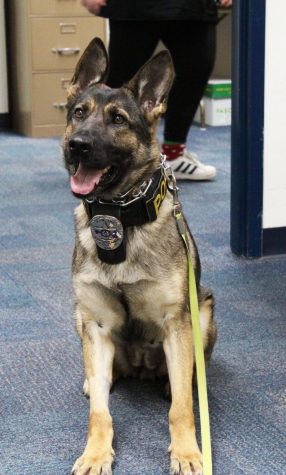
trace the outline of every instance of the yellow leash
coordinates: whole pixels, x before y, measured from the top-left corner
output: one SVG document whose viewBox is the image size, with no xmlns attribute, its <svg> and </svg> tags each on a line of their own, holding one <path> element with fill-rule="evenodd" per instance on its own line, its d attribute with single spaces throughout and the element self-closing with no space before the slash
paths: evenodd
<svg viewBox="0 0 286 475">
<path fill-rule="evenodd" d="M 212 475 L 212 457 L 209 413 L 207 392 L 206 373 L 203 343 L 199 318 L 199 310 L 195 276 L 192 261 L 190 247 L 186 227 L 182 213 L 180 211 L 180 206 L 176 206 L 178 204 L 178 200 L 174 207 L 174 214 L 176 219 L 179 232 L 186 246 L 188 262 L 189 286 L 189 297 L 194 343 L 195 351 L 196 369 L 199 403 L 201 433 L 203 461 L 203 471 L 204 475 Z"/>
<path fill-rule="evenodd" d="M 188 263 L 189 300 L 189 305 L 191 313 L 191 319 L 195 352 L 196 370 L 198 392 L 201 434 L 203 462 L 203 471 L 204 475 L 212 475 L 212 458 L 211 441 L 210 426 L 208 402 L 206 376 L 206 372 L 203 343 L 199 317 L 199 310 L 197 290 L 190 246 L 187 228 L 184 218 L 181 211 L 181 206 L 178 197 L 178 189 L 173 171 L 166 163 L 166 157 L 161 154 L 161 161 L 168 184 L 168 188 L 173 195 L 174 211 L 174 216 L 176 220 L 178 231 L 182 238 L 186 248 Z"/>
</svg>

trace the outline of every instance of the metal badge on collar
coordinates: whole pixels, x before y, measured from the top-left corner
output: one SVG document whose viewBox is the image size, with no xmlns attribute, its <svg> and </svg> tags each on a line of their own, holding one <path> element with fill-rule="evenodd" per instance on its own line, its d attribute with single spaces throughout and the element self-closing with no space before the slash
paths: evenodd
<svg viewBox="0 0 286 475">
<path fill-rule="evenodd" d="M 121 222 L 115 217 L 107 215 L 96 215 L 91 219 L 90 224 L 92 235 L 98 247 L 105 250 L 113 250 L 119 247 L 123 240 L 123 226 Z"/>
</svg>

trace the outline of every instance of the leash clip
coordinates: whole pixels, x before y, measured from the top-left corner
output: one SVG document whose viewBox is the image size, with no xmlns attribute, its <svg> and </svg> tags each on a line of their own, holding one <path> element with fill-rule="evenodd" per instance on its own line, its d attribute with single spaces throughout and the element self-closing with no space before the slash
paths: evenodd
<svg viewBox="0 0 286 475">
<path fill-rule="evenodd" d="M 178 194 L 179 188 L 177 185 L 176 176 L 175 178 L 174 172 L 171 166 L 167 164 L 166 155 L 161 154 L 161 163 L 165 177 L 166 177 L 167 181 L 168 188 L 174 196 L 174 201 L 178 202 Z"/>
<path fill-rule="evenodd" d="M 172 168 L 169 164 L 167 166 L 166 155 L 161 154 L 161 163 L 163 171 L 167 181 L 167 185 L 169 190 L 172 194 L 173 195 L 174 209 L 174 214 L 176 217 L 176 213 L 181 212 L 181 206 L 178 198 L 178 194 L 179 188 L 177 185 L 176 179 Z"/>
</svg>

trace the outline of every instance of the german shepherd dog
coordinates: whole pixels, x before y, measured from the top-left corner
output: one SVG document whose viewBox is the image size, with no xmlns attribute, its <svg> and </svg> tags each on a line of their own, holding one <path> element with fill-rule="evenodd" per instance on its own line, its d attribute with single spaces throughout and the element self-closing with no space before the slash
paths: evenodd
<svg viewBox="0 0 286 475">
<path fill-rule="evenodd" d="M 172 61 L 168 51 L 161 52 L 148 61 L 129 82 L 117 90 L 104 85 L 108 69 L 107 53 L 101 40 L 94 38 L 78 62 L 68 93 L 67 114 L 67 125 L 62 144 L 65 166 L 69 173 L 72 192 L 82 201 L 75 211 L 76 239 L 72 267 L 75 302 L 76 327 L 82 342 L 85 372 L 84 393 L 90 397 L 90 410 L 87 443 L 82 455 L 77 459 L 72 470 L 72 475 L 111 475 L 114 452 L 112 447 L 113 433 L 112 420 L 108 406 L 109 392 L 114 379 L 120 376 L 169 376 L 172 402 L 169 414 L 171 475 L 203 474 L 202 457 L 196 439 L 193 410 L 192 387 L 194 368 L 193 335 L 188 304 L 188 272 L 186 252 L 173 215 L 174 203 L 172 190 L 166 183 L 159 147 L 156 137 L 156 125 L 166 109 L 166 101 L 174 76 Z M 213 294 L 200 286 L 200 261 L 195 243 L 189 232 L 190 245 L 197 284 L 204 347 L 208 360 L 215 342 L 216 330 L 213 315 Z"/>
</svg>

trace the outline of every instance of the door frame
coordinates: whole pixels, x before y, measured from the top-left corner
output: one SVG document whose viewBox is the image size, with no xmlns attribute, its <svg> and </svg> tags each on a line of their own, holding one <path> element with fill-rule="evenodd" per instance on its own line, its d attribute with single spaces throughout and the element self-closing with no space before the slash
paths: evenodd
<svg viewBox="0 0 286 475">
<path fill-rule="evenodd" d="M 232 108 L 231 153 L 231 249 L 235 254 L 247 257 L 261 257 L 263 252 L 263 235 L 262 220 L 263 198 L 263 140 L 264 118 L 264 81 L 265 59 L 265 20 L 266 0 L 234 0 L 232 19 L 232 38 L 233 42 L 232 67 L 232 83 L 233 87 Z"/>
</svg>

